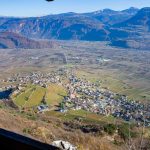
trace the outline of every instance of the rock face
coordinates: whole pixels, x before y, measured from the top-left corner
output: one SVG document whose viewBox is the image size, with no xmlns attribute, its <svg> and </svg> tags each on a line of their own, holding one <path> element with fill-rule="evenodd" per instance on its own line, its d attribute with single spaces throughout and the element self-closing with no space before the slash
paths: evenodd
<svg viewBox="0 0 150 150">
<path fill-rule="evenodd" d="M 63 150 L 77 150 L 77 148 L 68 142 L 67 141 L 63 141 L 59 140 L 60 141 L 54 141 L 52 144 L 52 145 L 62 149 Z"/>
<path fill-rule="evenodd" d="M 46 48 L 54 46 L 53 45 L 53 43 L 51 42 L 42 42 L 29 39 L 25 37 L 21 36 L 18 34 L 10 32 L 1 32 L 0 35 L 0 47 L 1 49 L 12 48 L 12 49 L 15 48 L 31 49 L 40 48 L 38 49 L 42 48 Z"/>
<path fill-rule="evenodd" d="M 99 41 L 109 41 L 111 45 L 124 48 L 131 48 L 144 49 L 149 50 L 150 48 L 150 7 L 144 8 L 139 10 L 136 8 L 131 7 L 131 8 L 121 11 L 115 11 L 110 9 L 106 9 L 94 12 L 88 13 L 79 14 L 70 12 L 71 13 L 67 13 L 55 15 L 50 15 L 42 17 L 22 18 L 16 18 L 0 17 L 0 32 L 13 32 L 21 35 L 28 38 L 37 39 L 45 39 L 68 40 L 76 40 Z M 5 44 L 1 43 L 0 47 L 7 47 Z M 12 41 L 9 40 L 9 44 L 13 46 Z M 1 38 L 1 41 L 4 41 L 4 38 Z M 40 47 L 37 43 L 36 46 Z M 25 38 L 24 41 L 28 41 Z M 36 47 L 29 44 L 32 47 Z"/>
</svg>

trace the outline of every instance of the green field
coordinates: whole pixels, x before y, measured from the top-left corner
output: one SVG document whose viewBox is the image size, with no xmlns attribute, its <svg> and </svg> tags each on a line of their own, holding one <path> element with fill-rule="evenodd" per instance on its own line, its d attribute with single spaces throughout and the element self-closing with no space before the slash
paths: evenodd
<svg viewBox="0 0 150 150">
<path fill-rule="evenodd" d="M 47 115 L 54 116 L 63 120 L 70 121 L 76 120 L 78 118 L 82 118 L 82 121 L 86 123 L 94 123 L 92 122 L 99 123 L 115 123 L 116 121 L 121 122 L 122 122 L 122 120 L 114 118 L 113 116 L 104 116 L 100 115 L 90 112 L 83 110 L 71 110 L 65 113 L 61 113 L 57 111 L 52 111 L 46 112 Z"/>
<path fill-rule="evenodd" d="M 44 99 L 46 100 L 47 104 L 52 106 L 57 105 L 63 100 L 64 96 L 68 95 L 67 94 L 66 90 L 61 86 L 56 84 L 52 84 L 47 87 L 49 88 L 45 88 L 38 86 L 36 86 L 32 85 L 28 86 L 23 90 L 16 96 L 11 97 L 16 105 L 21 107 L 28 108 L 35 106 L 38 106 L 42 101 Z"/>
<path fill-rule="evenodd" d="M 35 86 L 27 86 L 20 94 L 15 97 L 12 97 L 14 102 L 17 106 L 19 106 L 23 107 L 27 101 L 28 101 L 30 96 L 35 89 Z"/>
<path fill-rule="evenodd" d="M 29 98 L 28 102 L 27 100 L 24 106 L 25 107 L 31 107 L 39 105 L 42 101 L 45 95 L 45 93 L 46 89 L 42 87 L 37 86 L 35 90 L 36 91 L 33 91 Z"/>
</svg>

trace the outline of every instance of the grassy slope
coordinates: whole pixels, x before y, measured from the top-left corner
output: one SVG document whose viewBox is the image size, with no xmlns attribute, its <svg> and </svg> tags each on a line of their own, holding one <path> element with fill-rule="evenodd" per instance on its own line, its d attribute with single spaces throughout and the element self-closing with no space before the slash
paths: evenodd
<svg viewBox="0 0 150 150">
<path fill-rule="evenodd" d="M 42 142 L 50 144 L 54 141 L 59 139 L 70 142 L 71 143 L 77 146 L 79 150 L 85 150 L 91 149 L 95 150 L 99 149 L 104 150 L 117 150 L 115 149 L 121 150 L 121 147 L 117 146 L 116 146 L 111 142 L 107 140 L 102 137 L 96 136 L 94 136 L 90 134 L 85 134 L 79 131 L 75 132 L 71 132 L 67 131 L 63 128 L 62 122 L 58 121 L 60 120 L 55 119 L 51 116 L 47 117 L 46 120 L 47 121 L 40 120 L 42 121 L 36 120 L 31 120 L 24 116 L 23 116 L 17 112 L 8 110 L 0 109 L 0 127 L 8 130 L 16 132 L 25 136 L 29 136 L 31 138 L 42 141 Z"/>
<path fill-rule="evenodd" d="M 104 116 L 98 115 L 94 113 L 88 112 L 84 110 L 77 110 L 75 111 L 71 110 L 66 113 L 62 113 L 54 111 L 50 111 L 45 113 L 49 116 L 54 116 L 58 118 L 59 118 L 63 119 L 61 120 L 72 121 L 78 117 L 79 117 L 83 118 L 83 122 L 88 123 L 113 123 L 117 121 L 118 122 L 122 122 L 122 120 L 117 119 L 111 116 Z"/>
</svg>

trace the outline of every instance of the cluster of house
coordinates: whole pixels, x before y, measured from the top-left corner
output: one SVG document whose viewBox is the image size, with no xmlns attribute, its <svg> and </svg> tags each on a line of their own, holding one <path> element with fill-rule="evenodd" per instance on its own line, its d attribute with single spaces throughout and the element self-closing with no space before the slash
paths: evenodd
<svg viewBox="0 0 150 150">
<path fill-rule="evenodd" d="M 43 113 L 44 112 L 49 111 L 49 106 L 45 104 L 41 104 L 43 105 L 40 105 L 37 107 L 38 113 Z"/>
<path fill-rule="evenodd" d="M 19 85 L 18 88 L 21 88 L 23 84 L 31 83 L 32 84 L 36 84 L 41 86 L 46 87 L 51 83 L 55 83 L 63 85 L 68 91 L 68 96 L 64 97 L 64 99 L 62 103 L 62 105 L 60 105 L 60 110 L 61 112 L 65 112 L 71 109 L 74 110 L 84 109 L 84 110 L 104 115 L 112 115 L 115 117 L 121 118 L 127 121 L 135 121 L 139 123 L 144 122 L 146 126 L 150 126 L 150 105 L 147 104 L 146 106 L 142 103 L 138 101 L 129 101 L 127 97 L 125 95 L 121 95 L 112 92 L 107 89 L 100 88 L 99 85 L 90 82 L 84 79 L 79 78 L 72 74 L 66 75 L 67 74 L 65 69 L 61 69 L 56 72 L 49 73 L 45 74 L 43 74 L 40 72 L 34 72 L 28 75 L 24 76 L 18 74 L 13 77 L 9 78 L 8 78 L 7 82 L 15 82 L 20 83 L 20 87 Z M 39 113 L 48 109 L 48 105 L 40 105 L 42 106 L 38 106 L 38 107 Z M 64 84 L 62 81 L 62 76 L 67 78 L 69 82 Z"/>
<path fill-rule="evenodd" d="M 34 72 L 27 75 L 23 75 L 25 76 L 18 74 L 16 75 L 7 79 L 5 82 L 13 83 L 13 82 L 17 83 L 15 82 L 19 83 L 19 85 L 20 87 L 25 84 L 26 85 L 28 83 L 35 84 L 33 85 L 38 85 L 43 87 L 47 87 L 50 83 L 55 83 L 60 82 L 60 78 L 58 74 L 54 72 L 53 73 L 49 73 L 45 74 L 47 73 L 44 74 L 40 72 Z"/>
<path fill-rule="evenodd" d="M 101 89 L 95 84 L 89 82 L 85 80 L 80 79 L 75 76 L 71 75 L 69 78 L 69 83 L 64 86 L 68 89 L 69 95 L 70 96 L 65 97 L 63 102 L 65 107 L 64 106 L 62 111 L 61 109 L 61 112 L 65 112 L 70 109 L 77 110 L 82 109 L 99 114 L 106 115 L 113 115 L 114 117 L 118 117 L 123 119 L 126 121 L 135 121 L 139 124 L 142 122 L 144 122 L 146 126 L 150 126 L 150 105 L 146 105 L 146 107 L 144 104 L 137 101 L 129 101 L 127 97 L 125 95 L 121 95 L 117 94 L 105 89 Z"/>
</svg>

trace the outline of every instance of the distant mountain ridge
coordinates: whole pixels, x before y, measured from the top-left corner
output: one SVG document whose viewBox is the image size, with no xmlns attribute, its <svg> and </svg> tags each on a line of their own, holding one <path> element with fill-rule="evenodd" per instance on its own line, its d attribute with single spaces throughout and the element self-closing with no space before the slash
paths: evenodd
<svg viewBox="0 0 150 150">
<path fill-rule="evenodd" d="M 48 39 L 73 40 L 88 40 L 95 41 L 104 40 L 108 40 L 108 35 L 107 26 L 121 21 L 126 20 L 134 15 L 133 13 L 129 13 L 127 12 L 133 10 L 133 8 L 131 8 L 127 11 L 114 11 L 109 9 L 105 9 L 101 11 L 98 12 L 100 13 L 91 12 L 93 13 L 84 13 L 80 14 L 71 12 L 55 15 L 50 15 L 42 17 L 20 18 L 8 18 L 0 19 L 0 31 L 8 31 L 12 32 L 19 33 L 24 36 L 32 38 L 44 39 Z M 136 10 L 135 7 L 134 10 Z"/>
<path fill-rule="evenodd" d="M 129 19 L 121 23 L 117 24 L 116 24 L 112 27 L 111 28 L 111 33 L 112 35 L 110 36 L 111 38 L 112 45 L 117 46 L 125 47 L 130 48 L 143 49 L 150 50 L 150 8 L 148 7 L 146 8 L 144 8 L 138 11 L 136 15 L 135 15 Z M 113 33 L 115 34 L 112 34 Z"/>
<path fill-rule="evenodd" d="M 43 42 L 32 40 L 25 37 L 21 36 L 18 34 L 10 32 L 0 32 L 0 48 L 4 49 L 11 48 L 11 49 L 16 48 L 30 49 L 43 48 L 47 48 L 55 46 L 53 44 L 55 43 L 49 42 L 45 42 L 45 41 Z"/>
<path fill-rule="evenodd" d="M 124 10 L 120 11 L 116 11 L 109 9 L 105 9 L 98 11 L 93 12 L 91 13 L 87 13 L 87 15 L 89 15 L 108 25 L 111 25 L 122 22 L 130 18 L 135 15 L 138 11 L 140 9 L 132 7 L 131 8 Z"/>
<path fill-rule="evenodd" d="M 80 13 L 82 14 L 72 12 L 55 15 L 50 15 L 41 17 L 19 18 L 0 17 L 0 32 L 13 32 L 19 34 L 28 38 L 39 39 L 47 39 L 52 40 L 50 39 L 63 40 L 76 40 L 99 41 L 107 41 L 111 43 L 111 45 L 126 48 L 130 48 L 149 49 L 149 47 L 146 43 L 148 43 L 150 38 L 149 36 L 150 26 L 150 9 L 149 7 L 141 9 L 140 10 L 136 8 L 132 7 L 122 11 L 115 11 L 110 9 L 106 9 L 98 11 L 87 13 Z M 146 42 L 139 45 L 140 38 L 145 39 Z M 134 47 L 131 43 L 135 43 Z"/>
</svg>

